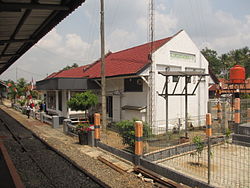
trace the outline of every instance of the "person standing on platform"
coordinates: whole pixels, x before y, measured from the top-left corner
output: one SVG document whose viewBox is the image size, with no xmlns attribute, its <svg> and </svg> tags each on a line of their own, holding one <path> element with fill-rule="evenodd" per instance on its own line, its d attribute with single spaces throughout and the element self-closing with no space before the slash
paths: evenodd
<svg viewBox="0 0 250 188">
<path fill-rule="evenodd" d="M 27 104 L 26 111 L 27 117 L 29 118 L 30 117 L 30 113 L 31 109 L 30 104 Z"/>
</svg>

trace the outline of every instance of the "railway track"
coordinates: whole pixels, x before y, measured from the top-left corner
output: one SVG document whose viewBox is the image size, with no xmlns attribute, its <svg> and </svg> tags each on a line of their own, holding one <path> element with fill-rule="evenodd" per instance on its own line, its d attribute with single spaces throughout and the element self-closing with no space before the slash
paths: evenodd
<svg viewBox="0 0 250 188">
<path fill-rule="evenodd" d="M 5 111 L 0 110 L 0 136 L 1 140 L 4 144 L 18 172 L 25 187 L 69 187 L 105 187 L 101 183 L 89 176 L 84 173 L 67 160 L 54 151 L 43 143 L 30 132 L 14 119 L 4 112 Z"/>
</svg>

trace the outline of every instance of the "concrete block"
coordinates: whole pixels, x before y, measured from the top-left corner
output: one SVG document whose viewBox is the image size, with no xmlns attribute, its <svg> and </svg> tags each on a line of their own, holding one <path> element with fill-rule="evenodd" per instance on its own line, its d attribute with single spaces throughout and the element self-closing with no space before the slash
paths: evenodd
<svg viewBox="0 0 250 188">
<path fill-rule="evenodd" d="M 55 128 L 59 128 L 59 116 L 52 116 L 52 127 Z"/>
<path fill-rule="evenodd" d="M 63 132 L 66 134 L 68 134 L 68 123 L 72 122 L 71 121 L 70 119 L 64 119 L 63 122 Z"/>
</svg>

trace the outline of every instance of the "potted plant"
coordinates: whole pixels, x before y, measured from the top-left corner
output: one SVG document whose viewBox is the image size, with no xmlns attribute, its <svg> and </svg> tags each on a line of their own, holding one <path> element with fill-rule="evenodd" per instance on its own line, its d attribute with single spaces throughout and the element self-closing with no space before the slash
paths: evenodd
<svg viewBox="0 0 250 188">
<path fill-rule="evenodd" d="M 69 108 L 76 111 L 84 111 L 85 113 L 85 118 L 87 118 L 87 116 L 86 115 L 89 109 L 94 106 L 97 105 L 98 101 L 98 97 L 93 93 L 90 91 L 84 91 L 86 92 L 78 93 L 72 97 L 71 98 L 67 103 Z"/>
<path fill-rule="evenodd" d="M 82 145 L 90 145 L 91 143 L 90 139 L 92 138 L 92 131 L 94 130 L 93 126 L 88 123 L 81 123 L 77 125 L 76 130 L 78 134 L 79 138 L 79 143 Z"/>
<path fill-rule="evenodd" d="M 98 101 L 98 97 L 93 93 L 90 91 L 84 91 L 86 92 L 78 93 L 69 100 L 67 104 L 68 104 L 68 108 L 69 106 L 72 110 L 79 111 L 83 111 L 85 112 L 85 119 L 89 118 L 88 117 L 86 114 L 87 114 L 89 109 L 94 106 L 97 105 Z M 79 137 L 80 144 L 81 144 L 80 137 L 86 137 L 88 141 L 92 140 L 93 136 L 93 132 L 90 124 L 88 120 L 84 122 L 82 122 L 77 126 L 77 130 Z M 87 143 L 87 144 L 92 146 L 93 145 L 93 141 L 91 143 Z"/>
</svg>

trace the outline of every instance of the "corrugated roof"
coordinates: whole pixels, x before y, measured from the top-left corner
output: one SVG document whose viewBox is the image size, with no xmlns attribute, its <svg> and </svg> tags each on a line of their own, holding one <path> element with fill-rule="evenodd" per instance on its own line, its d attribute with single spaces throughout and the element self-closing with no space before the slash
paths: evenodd
<svg viewBox="0 0 250 188">
<path fill-rule="evenodd" d="M 67 16 L 86 0 L 41 0 L 37 1 L 29 0 L 1 0 L 0 3 L 0 74 L 1 74 L 18 59 L 38 41 L 54 27 Z"/>
</svg>

